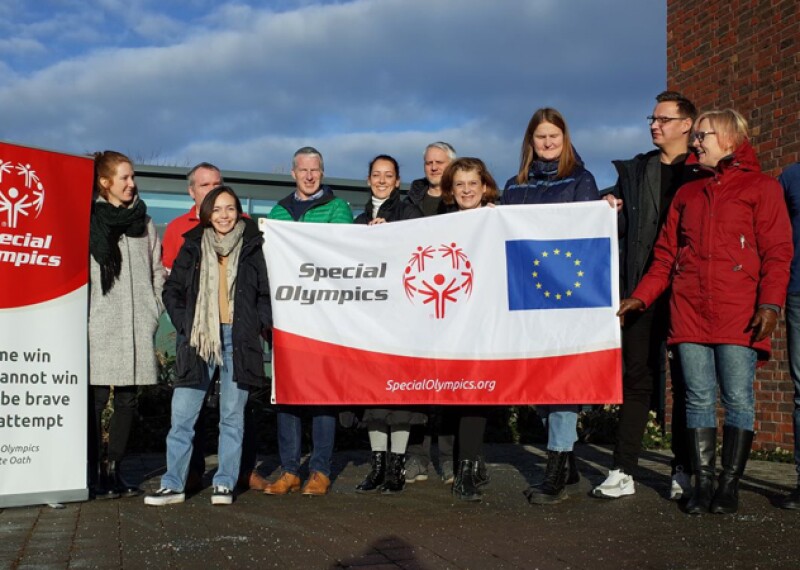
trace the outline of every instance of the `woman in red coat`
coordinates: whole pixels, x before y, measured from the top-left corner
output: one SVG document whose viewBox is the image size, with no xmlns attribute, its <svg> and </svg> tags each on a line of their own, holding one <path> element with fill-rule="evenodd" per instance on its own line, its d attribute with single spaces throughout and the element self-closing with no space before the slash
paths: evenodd
<svg viewBox="0 0 800 570">
<path fill-rule="evenodd" d="M 687 506 L 687 513 L 735 513 L 738 507 L 738 483 L 750 453 L 754 422 L 754 381 L 756 361 L 769 358 L 770 338 L 785 298 L 792 252 L 792 231 L 779 183 L 761 172 L 755 153 L 747 139 L 747 123 L 739 113 L 731 109 L 703 113 L 696 119 L 693 139 L 699 169 L 707 175 L 682 187 L 677 193 L 655 248 L 653 264 L 630 298 L 621 301 L 619 315 L 649 306 L 671 285 L 669 345 L 677 345 L 687 384 L 687 423 L 695 483 L 694 493 Z M 716 434 L 716 391 L 718 382 L 725 414 L 722 454 L 722 471 L 715 494 L 714 489 Z"/>
</svg>

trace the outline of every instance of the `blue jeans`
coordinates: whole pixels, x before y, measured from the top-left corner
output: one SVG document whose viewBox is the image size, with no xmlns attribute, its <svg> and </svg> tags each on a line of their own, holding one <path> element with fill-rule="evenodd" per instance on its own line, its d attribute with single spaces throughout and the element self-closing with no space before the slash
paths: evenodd
<svg viewBox="0 0 800 570">
<path fill-rule="evenodd" d="M 301 408 L 284 405 L 277 414 L 278 441 L 280 458 L 283 470 L 295 475 L 299 474 L 301 455 Z M 312 424 L 312 433 L 313 447 L 309 463 L 309 470 L 319 472 L 329 477 L 331 472 L 331 460 L 333 451 L 336 425 L 336 416 L 332 414 L 329 408 L 321 407 L 315 407 L 310 409 L 313 417 Z"/>
<path fill-rule="evenodd" d="M 797 473 L 800 477 L 800 294 L 787 294 L 785 313 L 786 321 L 787 341 L 789 356 L 789 366 L 790 374 L 794 384 L 794 407 L 793 416 L 794 438 L 794 456 Z"/>
<path fill-rule="evenodd" d="M 574 444 L 577 440 L 577 420 L 580 409 L 579 405 L 567 404 L 569 405 L 544 405 L 536 406 L 537 411 L 548 430 L 548 438 L 547 447 L 548 451 L 565 452 L 572 451 Z"/>
<path fill-rule="evenodd" d="M 721 399 L 725 412 L 725 426 L 752 431 L 754 426 L 754 391 L 753 387 L 757 354 L 755 350 L 744 346 L 722 344 L 710 345 L 690 343 L 680 343 L 678 348 L 686 384 L 686 403 L 687 425 L 689 429 L 716 427 L 716 395 L 718 382 L 721 393 Z"/>
<path fill-rule="evenodd" d="M 222 324 L 220 332 L 223 347 L 223 363 L 220 369 L 219 422 L 218 467 L 213 479 L 213 484 L 233 489 L 238 479 L 241 456 L 244 414 L 244 410 L 248 397 L 248 391 L 239 387 L 233 376 L 231 325 Z M 176 387 L 173 393 L 171 415 L 171 428 L 167 437 L 167 470 L 161 480 L 161 487 L 180 491 L 184 489 L 192 451 L 195 423 L 203 405 L 204 399 L 217 366 L 208 366 L 200 384 L 192 386 Z"/>
</svg>

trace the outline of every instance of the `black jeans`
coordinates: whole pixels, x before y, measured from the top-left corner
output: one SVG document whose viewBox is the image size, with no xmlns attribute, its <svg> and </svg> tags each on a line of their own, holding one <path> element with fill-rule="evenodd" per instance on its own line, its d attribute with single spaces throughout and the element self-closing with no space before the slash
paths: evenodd
<svg viewBox="0 0 800 570">
<path fill-rule="evenodd" d="M 447 406 L 442 409 L 442 428 L 440 434 L 455 436 L 455 457 L 458 461 L 467 460 L 475 461 L 481 455 L 489 407 L 481 406 Z"/>
<path fill-rule="evenodd" d="M 623 402 L 620 412 L 614 456 L 614 467 L 631 475 L 637 466 L 643 437 L 655 388 L 660 386 L 661 373 L 664 363 L 665 345 L 668 323 L 668 312 L 667 299 L 661 299 L 642 313 L 628 313 L 625 318 L 625 325 L 622 330 L 623 378 Z M 679 360 L 670 360 L 670 367 L 673 389 L 672 433 L 673 466 L 682 465 L 688 469 L 688 452 L 685 440 L 685 386 Z"/>
<path fill-rule="evenodd" d="M 114 405 L 109 427 L 109 437 L 107 455 L 109 461 L 121 461 L 125 454 L 137 406 L 137 386 L 114 386 Z M 103 458 L 102 423 L 102 415 L 108 402 L 111 390 L 111 386 L 92 386 L 90 390 L 90 414 L 93 410 L 92 422 L 90 424 L 91 431 L 89 441 L 89 461 L 95 464 Z"/>
</svg>

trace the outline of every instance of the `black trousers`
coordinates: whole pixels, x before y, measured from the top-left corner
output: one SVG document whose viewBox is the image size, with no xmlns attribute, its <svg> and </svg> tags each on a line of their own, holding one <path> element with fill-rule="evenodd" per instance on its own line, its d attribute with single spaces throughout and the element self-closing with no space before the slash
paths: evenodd
<svg viewBox="0 0 800 570">
<path fill-rule="evenodd" d="M 442 429 L 440 434 L 455 436 L 455 451 L 454 456 L 458 461 L 467 460 L 475 461 L 481 455 L 489 407 L 479 406 L 447 406 L 442 408 Z"/>
<path fill-rule="evenodd" d="M 644 433 L 655 388 L 660 386 L 661 372 L 664 365 L 665 345 L 668 323 L 668 308 L 666 299 L 662 299 L 641 313 L 627 314 L 622 332 L 623 374 L 623 403 L 621 407 L 614 456 L 614 467 L 630 474 L 637 468 Z M 688 469 L 688 451 L 686 441 L 685 386 L 678 359 L 669 361 L 673 390 L 672 433 L 673 466 L 682 465 Z"/>
<path fill-rule="evenodd" d="M 115 386 L 113 413 L 110 420 L 108 448 L 106 455 L 109 461 L 121 461 L 125 454 L 137 406 L 137 386 Z M 110 397 L 111 386 L 91 386 L 89 393 L 90 397 L 89 408 L 92 415 L 90 419 L 89 460 L 91 464 L 96 464 L 103 458 L 102 423 L 102 416 Z"/>
</svg>

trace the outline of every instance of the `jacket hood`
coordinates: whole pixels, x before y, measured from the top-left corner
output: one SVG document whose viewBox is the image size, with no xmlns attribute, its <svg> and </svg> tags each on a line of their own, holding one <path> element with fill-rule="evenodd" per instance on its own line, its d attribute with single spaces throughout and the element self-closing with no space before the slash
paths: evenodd
<svg viewBox="0 0 800 570">
<path fill-rule="evenodd" d="M 723 173 L 729 170 L 740 170 L 754 172 L 761 172 L 761 168 L 755 150 L 746 138 L 731 154 L 721 159 L 715 168 L 711 168 L 700 164 L 697 156 L 695 152 L 691 152 L 686 161 L 686 165 L 691 167 L 697 171 L 704 170 L 708 172 Z"/>
</svg>

